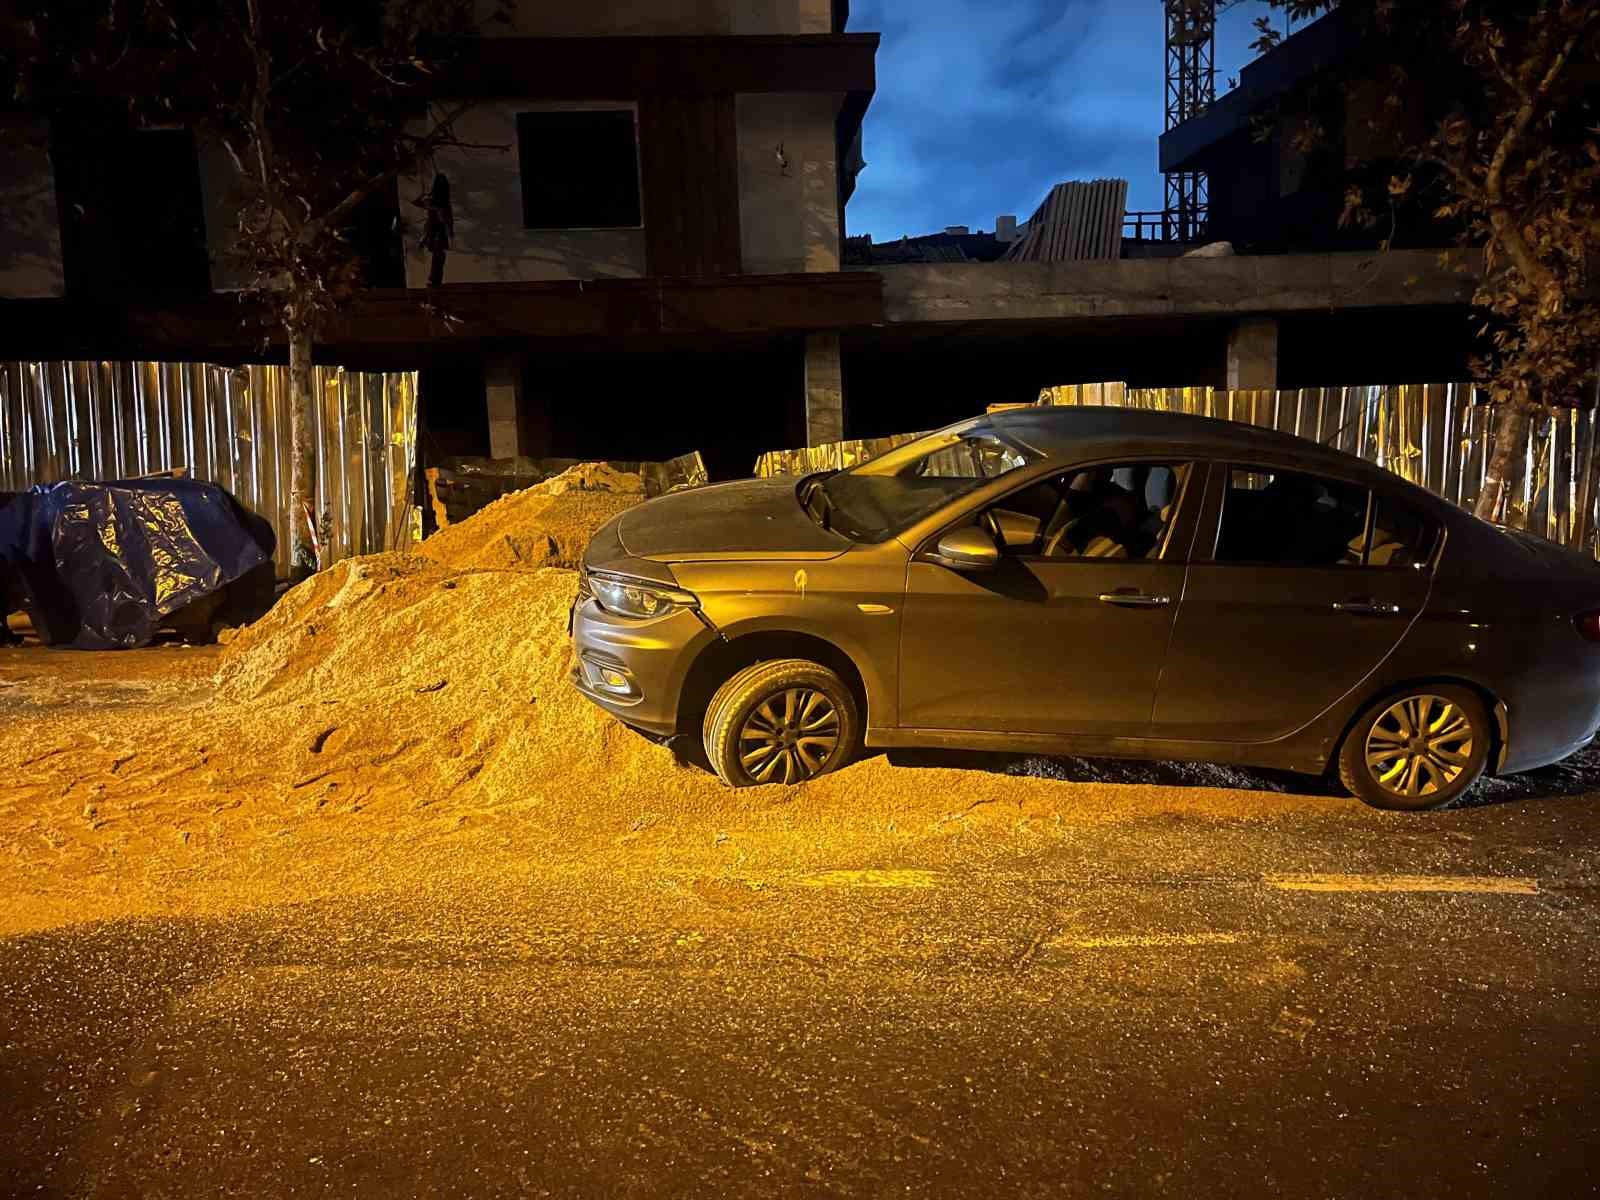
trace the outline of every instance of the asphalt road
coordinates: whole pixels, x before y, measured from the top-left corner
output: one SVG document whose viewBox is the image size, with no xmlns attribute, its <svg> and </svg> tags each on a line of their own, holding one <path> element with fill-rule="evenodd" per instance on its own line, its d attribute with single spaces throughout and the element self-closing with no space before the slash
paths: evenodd
<svg viewBox="0 0 1600 1200">
<path fill-rule="evenodd" d="M 1415 818 L 1290 812 L 1271 822 L 1221 822 L 1174 816 L 1087 828 L 1029 855 L 987 851 L 959 869 L 684 879 L 665 869 L 616 878 L 562 872 L 504 889 L 446 889 L 268 910 L 225 921 L 150 920 L 76 927 L 0 942 L 0 1194 L 8 1196 L 1153 1196 L 1582 1196 L 1596 1191 L 1600 1068 L 1596 805 L 1570 795 Z"/>
</svg>

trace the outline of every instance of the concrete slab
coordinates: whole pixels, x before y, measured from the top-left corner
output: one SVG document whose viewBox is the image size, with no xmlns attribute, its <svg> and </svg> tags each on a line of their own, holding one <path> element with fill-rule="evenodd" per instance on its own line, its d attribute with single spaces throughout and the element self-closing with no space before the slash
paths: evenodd
<svg viewBox="0 0 1600 1200">
<path fill-rule="evenodd" d="M 1466 275 L 1441 266 L 1435 250 L 1401 250 L 1381 254 L 1343 253 L 1039 264 L 1023 263 L 898 264 L 874 268 L 885 282 L 885 312 L 891 324 L 1073 319 L 1104 317 L 1210 315 L 1255 315 L 1339 309 L 1453 305 L 1469 303 L 1479 262 L 1470 256 Z"/>
</svg>

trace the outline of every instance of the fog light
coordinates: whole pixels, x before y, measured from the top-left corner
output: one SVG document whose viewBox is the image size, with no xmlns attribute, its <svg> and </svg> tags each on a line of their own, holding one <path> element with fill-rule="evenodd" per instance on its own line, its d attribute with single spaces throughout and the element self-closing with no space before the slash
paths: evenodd
<svg viewBox="0 0 1600 1200">
<path fill-rule="evenodd" d="M 639 691 L 630 674 L 622 665 L 601 660 L 589 655 L 583 655 L 584 673 L 591 687 L 596 690 L 630 700 L 639 697 Z"/>
</svg>

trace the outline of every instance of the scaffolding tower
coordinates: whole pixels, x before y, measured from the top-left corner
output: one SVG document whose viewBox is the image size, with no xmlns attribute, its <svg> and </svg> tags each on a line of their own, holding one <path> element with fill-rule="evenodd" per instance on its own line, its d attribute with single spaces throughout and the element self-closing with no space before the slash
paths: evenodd
<svg viewBox="0 0 1600 1200">
<path fill-rule="evenodd" d="M 1215 0 L 1162 0 L 1165 10 L 1165 46 L 1166 80 L 1165 127 L 1168 131 L 1205 111 L 1215 100 L 1214 48 L 1215 44 Z M 1208 209 L 1208 183 L 1204 172 L 1186 171 L 1165 174 L 1165 208 L 1163 214 L 1163 240 L 1194 243 L 1204 240 Z"/>
</svg>

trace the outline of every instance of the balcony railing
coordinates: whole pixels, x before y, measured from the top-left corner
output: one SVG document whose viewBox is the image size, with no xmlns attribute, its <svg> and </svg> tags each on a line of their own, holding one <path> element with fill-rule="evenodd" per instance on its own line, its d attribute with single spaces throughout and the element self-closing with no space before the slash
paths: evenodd
<svg viewBox="0 0 1600 1200">
<path fill-rule="evenodd" d="M 1181 221 L 1175 214 L 1162 210 L 1149 211 L 1127 211 L 1124 216 L 1123 239 L 1150 242 L 1168 242 L 1195 243 L 1204 241 L 1205 212 L 1198 213 L 1197 229 L 1189 231 L 1189 236 L 1185 236 Z"/>
</svg>

